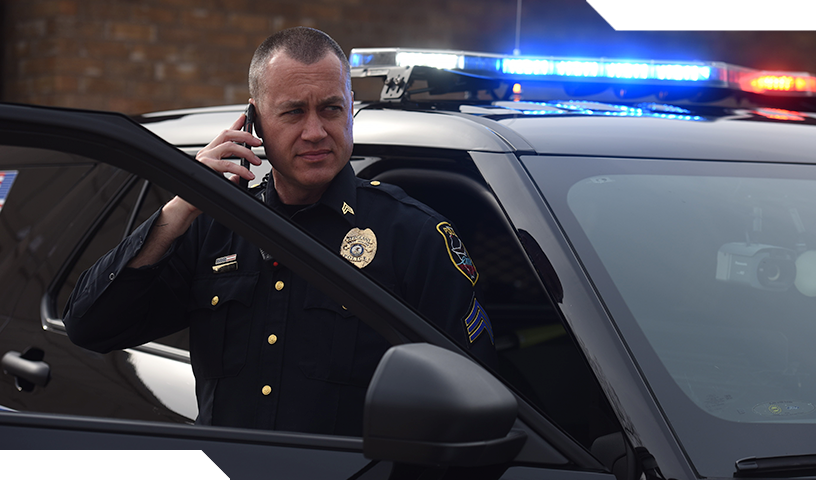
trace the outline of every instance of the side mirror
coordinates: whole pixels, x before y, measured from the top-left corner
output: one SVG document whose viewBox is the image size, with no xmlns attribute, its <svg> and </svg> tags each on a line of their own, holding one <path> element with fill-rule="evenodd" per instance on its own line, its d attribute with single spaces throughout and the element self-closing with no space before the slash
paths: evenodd
<svg viewBox="0 0 816 480">
<path fill-rule="evenodd" d="M 363 430 L 363 453 L 367 458 L 412 464 L 454 467 L 469 467 L 501 464 L 513 460 L 526 442 L 526 434 L 521 431 L 510 431 L 517 417 L 518 404 L 512 393 L 494 377 L 474 362 L 456 353 L 428 344 L 406 344 L 393 347 L 386 352 L 373 376 L 366 395 Z"/>
</svg>

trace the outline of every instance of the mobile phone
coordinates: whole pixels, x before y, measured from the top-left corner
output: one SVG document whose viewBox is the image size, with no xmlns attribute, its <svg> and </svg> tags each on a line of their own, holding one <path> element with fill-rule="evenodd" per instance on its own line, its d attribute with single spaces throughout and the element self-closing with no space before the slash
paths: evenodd
<svg viewBox="0 0 816 480">
<path fill-rule="evenodd" d="M 255 108 L 253 104 L 249 103 L 245 111 L 245 116 L 246 116 L 242 131 L 253 133 L 253 128 L 255 120 Z M 239 182 L 239 186 L 244 189 L 248 189 L 248 180 L 242 177 Z M 249 170 L 250 168 L 250 162 L 246 158 L 242 158 L 240 164 Z M 242 146 L 247 147 L 247 144 L 243 143 Z"/>
</svg>

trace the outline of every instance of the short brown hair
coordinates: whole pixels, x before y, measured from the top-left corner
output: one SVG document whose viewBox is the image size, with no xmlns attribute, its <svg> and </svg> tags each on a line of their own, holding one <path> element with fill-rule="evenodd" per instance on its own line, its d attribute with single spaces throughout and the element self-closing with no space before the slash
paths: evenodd
<svg viewBox="0 0 816 480">
<path fill-rule="evenodd" d="M 327 53 L 332 53 L 337 56 L 344 68 L 347 86 L 350 90 L 350 68 L 348 60 L 340 46 L 328 35 L 319 30 L 301 26 L 280 31 L 270 36 L 256 49 L 250 65 L 249 74 L 249 90 L 251 98 L 258 98 L 260 79 L 263 73 L 265 65 L 271 56 L 282 51 L 295 60 L 307 65 L 315 63 L 323 59 Z"/>
</svg>

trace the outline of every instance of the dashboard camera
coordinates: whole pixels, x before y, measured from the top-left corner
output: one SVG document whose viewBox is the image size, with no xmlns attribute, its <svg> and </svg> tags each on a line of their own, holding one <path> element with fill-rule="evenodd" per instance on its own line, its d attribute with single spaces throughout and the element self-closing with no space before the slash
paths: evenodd
<svg viewBox="0 0 816 480">
<path fill-rule="evenodd" d="M 746 285 L 763 290 L 784 291 L 793 285 L 796 278 L 796 253 L 792 250 L 780 247 L 759 244 L 727 243 L 720 248 L 717 255 L 717 265 L 716 276 L 717 280 Z"/>
</svg>

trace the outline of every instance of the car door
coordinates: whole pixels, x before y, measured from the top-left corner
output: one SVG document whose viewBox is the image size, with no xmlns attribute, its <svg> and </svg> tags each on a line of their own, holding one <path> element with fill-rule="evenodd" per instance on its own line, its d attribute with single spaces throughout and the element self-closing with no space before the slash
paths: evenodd
<svg viewBox="0 0 816 480">
<path fill-rule="evenodd" d="M 0 146 L 11 149 L 45 151 L 50 158 L 43 163 L 62 165 L 51 157 L 66 157 L 69 164 L 88 169 L 112 170 L 105 175 L 120 179 L 111 189 L 121 193 L 134 174 L 180 195 L 288 265 L 308 281 L 348 307 L 395 345 L 423 341 L 466 356 L 454 342 L 340 257 L 319 245 L 316 241 L 211 170 L 194 161 L 121 115 L 0 105 Z M 151 422 L 11 413 L 0 414 L 1 448 L 168 448 L 203 449 L 212 458 L 221 460 L 243 471 L 279 473 L 282 478 L 320 478 L 329 470 L 334 478 L 387 478 L 398 469 L 386 457 L 370 462 L 363 455 L 364 439 L 288 433 L 158 424 Z M 563 477 L 583 473 L 595 477 L 606 468 L 560 428 L 542 416 L 520 397 L 515 396 L 522 414 L 513 427 L 527 439 L 514 464 L 505 461 L 495 469 L 457 470 L 457 465 L 431 467 L 438 478 L 451 478 L 469 471 L 471 477 L 497 478 L 509 467 L 504 478 Z M 15 248 L 22 259 L 25 275 L 15 276 L 21 266 L 3 273 L 18 280 L 6 296 L 5 319 L 13 319 L 30 294 L 41 295 L 57 272 L 87 229 L 73 227 L 74 215 L 62 214 L 69 218 L 46 217 L 30 231 L 39 232 L 57 224 L 57 240 L 43 257 L 23 255 L 38 236 Z M 403 466 L 399 471 L 407 478 L 417 478 L 427 472 L 426 466 Z M 65 346 L 66 355 L 80 356 L 88 353 Z M 45 363 L 52 357 L 34 356 L 23 360 Z M 53 370 L 62 365 L 62 358 L 54 358 Z M 476 377 L 489 374 L 474 366 Z M 44 344 L 54 342 L 53 337 L 45 337 Z"/>
</svg>

